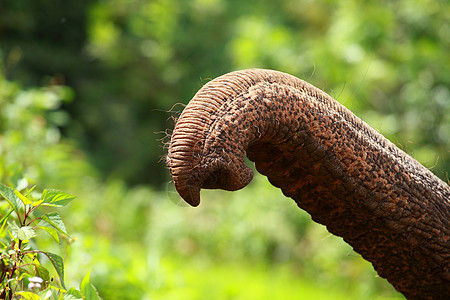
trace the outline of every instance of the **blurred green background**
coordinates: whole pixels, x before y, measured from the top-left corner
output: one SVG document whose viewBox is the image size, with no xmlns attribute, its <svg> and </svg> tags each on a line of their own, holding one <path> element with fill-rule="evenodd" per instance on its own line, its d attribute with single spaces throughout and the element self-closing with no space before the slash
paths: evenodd
<svg viewBox="0 0 450 300">
<path fill-rule="evenodd" d="M 163 161 L 174 119 L 197 90 L 212 78 L 234 70 L 252 67 L 275 69 L 293 74 L 324 90 L 448 183 L 450 166 L 450 5 L 444 0 L 359 1 L 355 0 L 330 1 L 265 0 L 261 1 L 215 0 L 65 0 L 2 0 L 0 6 L 0 182 L 14 186 L 22 176 L 40 187 L 59 188 L 77 196 L 77 200 L 62 212 L 68 229 L 76 240 L 66 251 L 66 282 L 77 285 L 87 271 L 92 269 L 91 278 L 104 299 L 400 299 L 403 298 L 342 240 L 329 234 L 323 226 L 313 223 L 308 215 L 259 176 L 244 190 L 238 192 L 204 191 L 200 208 L 190 208 L 183 204 L 174 189 Z"/>
</svg>

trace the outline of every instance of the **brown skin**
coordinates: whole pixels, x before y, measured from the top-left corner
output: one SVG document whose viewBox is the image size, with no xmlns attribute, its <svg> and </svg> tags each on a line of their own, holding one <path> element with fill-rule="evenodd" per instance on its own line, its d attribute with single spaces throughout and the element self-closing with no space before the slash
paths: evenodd
<svg viewBox="0 0 450 300">
<path fill-rule="evenodd" d="M 177 191 L 192 207 L 200 204 L 200 188 L 234 190 L 244 188 L 252 180 L 253 172 L 245 163 L 244 156 L 255 162 L 256 169 L 267 177 L 274 186 L 281 188 L 285 195 L 294 199 L 299 207 L 307 211 L 316 222 L 326 225 L 330 232 L 341 237 L 375 267 L 376 271 L 409 299 L 446 299 L 450 293 L 450 190 L 449 186 L 321 90 L 295 77 L 281 72 L 257 69 L 252 69 L 226 74 L 207 83 L 193 98 L 180 116 L 172 136 L 167 161 Z"/>
</svg>

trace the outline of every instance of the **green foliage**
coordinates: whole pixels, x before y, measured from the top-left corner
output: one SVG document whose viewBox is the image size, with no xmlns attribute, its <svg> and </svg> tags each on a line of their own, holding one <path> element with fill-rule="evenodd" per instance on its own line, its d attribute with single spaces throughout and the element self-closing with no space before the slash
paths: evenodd
<svg viewBox="0 0 450 300">
<path fill-rule="evenodd" d="M 68 114 L 60 109 L 61 105 L 72 98 L 72 90 L 68 87 L 52 85 L 38 88 L 23 89 L 19 84 L 8 81 L 2 75 L 2 69 L 0 63 L 0 181 L 9 185 L 18 187 L 27 186 L 31 178 L 39 185 L 45 186 L 50 185 L 63 188 L 67 183 L 80 174 L 91 174 L 90 168 L 83 159 L 81 153 L 73 147 L 69 141 L 61 141 L 61 134 L 59 128 L 69 120 Z"/>
<path fill-rule="evenodd" d="M 271 298 L 338 298 L 373 299 L 378 295 L 401 297 L 340 239 L 329 235 L 323 227 L 314 223 L 261 177 L 257 177 L 249 187 L 237 193 L 204 192 L 202 206 L 196 209 L 183 207 L 173 187 L 155 191 L 148 183 L 157 188 L 169 181 L 168 173 L 160 159 L 164 154 L 159 137 L 166 141 L 169 135 L 164 129 L 174 126 L 170 118 L 183 108 L 175 103 L 186 103 L 205 82 L 228 71 L 251 67 L 271 68 L 287 72 L 309 81 L 330 94 L 442 178 L 448 181 L 450 137 L 449 46 L 448 22 L 450 9 L 445 1 L 355 1 L 294 1 L 181 0 L 91 1 L 3 0 L 0 12 L 0 181 L 18 191 L 1 186 L 5 201 L 0 201 L 0 228 L 3 235 L 31 249 L 46 249 L 35 258 L 24 255 L 31 265 L 24 270 L 47 281 L 63 276 L 62 257 L 66 286 L 78 285 L 80 278 L 85 278 L 80 289 L 71 288 L 63 294 L 66 299 L 80 299 L 87 295 L 97 296 L 89 277 L 105 299 L 198 299 L 202 297 L 258 299 Z M 74 203 L 68 194 L 46 189 L 41 195 L 25 189 L 33 184 L 65 190 L 79 198 Z M 36 220 L 30 225 L 23 223 L 26 211 L 35 208 L 31 214 Z M 20 296 L 25 299 L 35 299 L 35 292 L 22 290 Z M 59 280 L 48 285 L 53 293 L 59 293 Z M 68 231 L 72 233 L 71 247 L 67 247 Z M 1 245 L 11 250 L 9 240 Z M 58 207 L 66 205 L 68 209 L 58 212 Z M 0 263 L 1 270 L 11 266 Z"/>
<path fill-rule="evenodd" d="M 10 186 L 16 183 L 16 191 L 2 185 L 3 196 L 9 200 L 1 202 L 0 225 L 2 232 L 14 232 L 15 238 L 29 238 L 29 251 L 44 249 L 33 262 L 35 275 L 48 282 L 53 277 L 64 277 L 65 286 L 75 286 L 88 270 L 92 270 L 91 277 L 100 294 L 106 299 L 172 298 L 184 295 L 181 299 L 195 299 L 200 294 L 227 295 L 231 294 L 254 295 L 270 294 L 264 289 L 266 279 L 262 273 L 279 275 L 279 289 L 291 295 L 301 292 L 319 295 L 318 289 L 337 289 L 336 294 L 353 295 L 357 298 L 366 299 L 381 293 L 395 296 L 395 291 L 383 280 L 376 277 L 370 265 L 358 256 L 349 254 L 353 251 L 339 239 L 330 236 L 321 226 L 313 224 L 307 215 L 303 214 L 279 193 L 258 176 L 251 186 L 237 193 L 206 192 L 203 198 L 212 198 L 216 201 L 207 201 L 197 210 L 176 205 L 181 201 L 172 188 L 165 193 L 155 191 L 145 186 L 129 188 L 122 181 L 112 180 L 105 183 L 98 180 L 79 154 L 67 140 L 59 139 L 50 143 L 45 137 L 47 133 L 58 129 L 47 119 L 33 131 L 36 136 L 24 134 L 12 121 L 4 127 L 1 142 L 3 149 L 24 149 L 17 153 L 3 152 L 3 180 Z M 25 131 L 32 127 L 33 120 L 48 117 L 47 109 L 37 107 L 34 95 L 47 88 L 22 89 L 17 85 L 4 81 L 5 85 L 14 85 L 18 89 L 7 94 L 11 101 L 0 102 L 9 110 L 0 110 L 1 120 L 10 120 L 9 111 L 20 108 L 22 118 L 17 120 Z M 55 183 L 77 194 L 79 200 L 72 202 L 73 197 L 66 193 L 48 189 L 39 194 L 32 190 L 26 191 L 33 174 L 37 183 Z M 54 287 L 60 280 L 49 285 L 53 292 L 69 299 L 80 299 L 82 293 L 95 295 L 86 278 L 81 289 L 70 288 L 66 293 Z M 34 224 L 10 221 L 18 216 L 23 220 L 25 209 L 33 209 Z M 30 93 L 32 101 L 24 108 L 17 99 L 21 93 Z M 319 284 L 307 292 L 301 290 L 313 278 Z M 22 290 L 22 298 L 33 297 L 33 291 Z M 75 237 L 68 248 L 68 227 Z M 299 289 L 290 289 L 290 282 L 298 282 Z M 66 205 L 70 210 L 56 211 L 60 206 Z M 194 270 L 201 282 L 193 279 Z M 215 278 L 225 284 L 213 284 Z M 16 134 L 18 139 L 4 138 Z M 247 277 L 256 280 L 245 281 Z M 279 204 L 273 207 L 274 200 Z M 294 267 L 285 268 L 287 264 Z"/>
<path fill-rule="evenodd" d="M 82 293 L 86 299 L 95 300 L 101 300 L 96 289 L 92 283 L 90 283 L 90 280 L 89 275 L 90 277 L 90 272 L 88 272 L 88 273 L 84 278 L 81 283 L 80 288 Z"/>
<path fill-rule="evenodd" d="M 68 84 L 76 91 L 77 99 L 64 107 L 74 119 L 65 125 L 65 134 L 78 140 L 88 155 L 91 163 L 100 168 L 105 176 L 125 180 L 128 184 L 151 183 L 158 186 L 169 179 L 160 158 L 164 153 L 154 132 L 161 132 L 174 125 L 168 119 L 182 109 L 176 103 L 186 103 L 205 82 L 212 78 L 232 70 L 253 67 L 277 69 L 304 78 L 332 95 L 444 179 L 450 167 L 449 152 L 450 145 L 449 94 L 450 79 L 448 75 L 450 37 L 447 26 L 449 15 L 448 3 L 440 0 L 362 1 L 353 0 L 335 1 L 302 1 L 288 0 L 266 1 L 206 0 L 136 0 L 133 4 L 112 0 L 99 1 L 86 5 L 87 1 L 70 0 L 49 6 L 46 0 L 35 0 L 31 6 L 27 1 L 9 0 L 3 2 L 4 10 L 0 10 L 0 30 L 6 74 L 28 84 L 41 85 L 42 81 Z"/>
<path fill-rule="evenodd" d="M 74 299 L 73 296 L 79 295 L 78 299 L 100 299 L 95 288 L 89 281 L 89 273 L 83 280 L 80 287 L 81 293 L 73 289 L 66 293 L 64 281 L 64 262 L 60 255 L 37 249 L 34 240 L 38 234 L 38 230 L 52 228 L 54 232 L 63 232 L 65 239 L 52 235 L 61 247 L 64 240 L 70 238 L 67 233 L 63 222 L 57 212 L 42 212 L 45 206 L 53 207 L 66 205 L 75 198 L 61 191 L 51 190 L 45 190 L 37 200 L 32 193 L 33 189 L 26 190 L 25 194 L 0 183 L 0 194 L 10 206 L 1 206 L 0 213 L 6 215 L 2 219 L 1 224 L 9 223 L 7 229 L 3 226 L 0 235 L 1 270 L 0 295 L 1 299 L 16 299 L 20 296 L 24 299 L 38 300 L 43 299 Z M 58 280 L 54 280 L 47 268 L 42 265 L 42 255 L 47 256 L 58 276 Z M 25 291 L 27 281 L 29 291 Z"/>
<path fill-rule="evenodd" d="M 258 300 L 281 299 L 386 299 L 402 299 L 401 296 L 386 293 L 384 298 L 374 296 L 369 289 L 354 290 L 348 289 L 345 282 L 339 283 L 342 285 L 329 285 L 298 276 L 292 266 L 280 265 L 275 266 L 239 264 L 228 263 L 224 264 L 220 263 L 207 265 L 199 263 L 183 262 L 165 262 L 161 265 L 172 272 L 168 272 L 165 284 L 157 294 L 156 298 L 167 299 L 238 299 L 246 300 L 251 299 Z"/>
</svg>

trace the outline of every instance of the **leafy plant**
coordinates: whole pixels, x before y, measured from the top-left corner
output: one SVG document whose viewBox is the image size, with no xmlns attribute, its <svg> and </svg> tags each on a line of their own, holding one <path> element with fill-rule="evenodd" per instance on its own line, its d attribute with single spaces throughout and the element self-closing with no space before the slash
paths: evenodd
<svg viewBox="0 0 450 300">
<path fill-rule="evenodd" d="M 71 239 L 59 214 L 51 209 L 65 206 L 72 201 L 74 197 L 62 191 L 46 189 L 36 199 L 34 188 L 28 189 L 23 193 L 0 183 L 0 194 L 8 204 L 2 203 L 0 212 L 5 215 L 0 219 L 0 245 L 1 249 L 0 272 L 0 299 L 28 299 L 32 300 L 45 299 L 100 299 L 95 287 L 89 282 L 89 272 L 81 283 L 80 291 L 74 288 L 67 290 L 64 281 L 64 262 L 60 255 L 38 249 L 34 240 L 40 232 L 46 231 L 62 248 L 64 243 Z M 50 271 L 41 263 L 46 257 L 57 273 L 56 279 L 50 275 Z"/>
</svg>

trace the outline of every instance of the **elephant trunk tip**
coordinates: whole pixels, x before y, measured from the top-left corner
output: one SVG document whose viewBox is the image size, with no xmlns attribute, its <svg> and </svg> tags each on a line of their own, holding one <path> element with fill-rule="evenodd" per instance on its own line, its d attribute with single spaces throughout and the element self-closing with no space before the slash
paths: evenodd
<svg viewBox="0 0 450 300">
<path fill-rule="evenodd" d="M 246 165 L 242 157 L 242 162 L 236 164 L 238 165 L 229 164 L 228 160 L 222 161 L 218 159 L 212 159 L 216 162 L 214 163 L 197 167 L 194 171 L 189 163 L 185 163 L 184 165 L 177 167 L 177 164 L 172 164 L 173 160 L 169 158 L 168 165 L 173 178 L 175 187 L 179 195 L 190 205 L 194 207 L 198 206 L 200 203 L 200 189 L 221 189 L 230 191 L 234 191 L 242 188 L 249 184 L 253 177 L 253 171 Z M 177 161 L 175 162 L 179 163 L 182 161 Z"/>
<path fill-rule="evenodd" d="M 187 203 L 193 207 L 197 207 L 200 203 L 200 189 L 199 187 L 191 186 L 183 186 L 177 185 L 175 182 L 175 186 L 179 194 Z"/>
<path fill-rule="evenodd" d="M 175 151 L 175 147 L 171 146 L 169 150 L 168 156 L 166 158 L 166 163 L 169 169 L 172 176 L 175 187 L 179 195 L 190 205 L 194 207 L 198 206 L 200 203 L 200 185 L 196 179 L 198 177 L 193 174 L 199 175 L 192 171 L 192 167 L 189 161 L 190 156 L 184 152 L 178 153 Z"/>
</svg>

